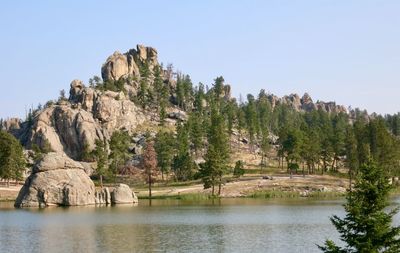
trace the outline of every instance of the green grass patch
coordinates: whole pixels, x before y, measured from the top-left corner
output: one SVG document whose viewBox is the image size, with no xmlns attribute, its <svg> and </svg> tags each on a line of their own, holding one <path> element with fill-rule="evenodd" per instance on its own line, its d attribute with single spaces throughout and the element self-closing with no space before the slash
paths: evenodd
<svg viewBox="0 0 400 253">
<path fill-rule="evenodd" d="M 211 195 L 202 193 L 190 193 L 186 194 L 168 195 L 160 195 L 152 196 L 152 199 L 157 199 L 161 200 L 166 199 L 172 199 L 188 201 L 200 201 L 212 199 L 218 197 L 212 197 Z M 149 199 L 149 197 L 147 196 L 140 196 L 137 198 L 142 199 Z"/>
<path fill-rule="evenodd" d="M 262 191 L 257 191 L 249 195 L 248 196 L 248 197 L 255 198 L 295 198 L 300 197 L 300 193 L 298 192 L 283 191 L 277 190 L 266 190 Z"/>
<path fill-rule="evenodd" d="M 249 195 L 248 196 L 248 197 L 253 198 L 264 198 L 268 199 L 275 198 L 324 198 L 332 198 L 341 197 L 345 196 L 345 193 L 337 192 L 325 192 L 313 191 L 309 192 L 306 194 L 301 194 L 300 192 L 292 191 L 270 190 L 265 190 L 263 191 L 257 191 Z"/>
</svg>

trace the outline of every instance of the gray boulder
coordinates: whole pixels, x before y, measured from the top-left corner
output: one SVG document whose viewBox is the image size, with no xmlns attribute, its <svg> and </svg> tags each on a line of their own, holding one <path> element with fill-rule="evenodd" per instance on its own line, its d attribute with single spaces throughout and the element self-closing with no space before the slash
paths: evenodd
<svg viewBox="0 0 400 253">
<path fill-rule="evenodd" d="M 111 193 L 111 200 L 112 204 L 127 204 L 138 203 L 138 201 L 137 197 L 133 191 L 132 193 L 132 191 L 128 185 L 124 184 L 119 184 L 119 185 L 115 187 Z"/>
<path fill-rule="evenodd" d="M 84 170 L 83 166 L 79 163 L 72 160 L 65 155 L 58 153 L 48 153 L 40 160 L 35 164 L 32 170 L 32 174 L 27 178 L 24 185 L 21 189 L 15 203 L 15 207 L 35 207 L 58 206 L 71 206 L 90 205 L 95 204 L 95 188 L 94 184 Z"/>
</svg>

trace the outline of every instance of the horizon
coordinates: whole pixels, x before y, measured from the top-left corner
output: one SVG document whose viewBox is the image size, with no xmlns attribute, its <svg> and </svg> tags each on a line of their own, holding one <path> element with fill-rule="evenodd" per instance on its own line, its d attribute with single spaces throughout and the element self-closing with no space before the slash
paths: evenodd
<svg viewBox="0 0 400 253">
<path fill-rule="evenodd" d="M 311 1 L 306 3 L 269 1 L 253 1 L 245 3 L 227 1 L 194 3 L 154 1 L 145 5 L 123 1 L 118 5 L 108 5 L 106 1 L 81 3 L 77 0 L 66 3 L 39 3 L 24 2 L 3 4 L 0 21 L 5 37 L 0 43 L 0 51 L 4 58 L 0 65 L 3 72 L 1 87 L 3 91 L 0 95 L 0 118 L 24 117 L 26 109 L 58 97 L 60 89 L 69 92 L 69 84 L 74 79 L 80 79 L 87 85 L 89 77 L 100 74 L 101 66 L 114 51 L 124 52 L 140 43 L 157 49 L 160 62 L 173 64 L 175 69 L 191 76 L 194 86 L 201 82 L 210 86 L 216 76 L 223 76 L 227 84 L 231 84 L 233 97 L 250 93 L 256 95 L 263 89 L 280 97 L 294 93 L 301 95 L 307 92 L 316 101 L 333 101 L 346 107 L 365 109 L 370 113 L 391 114 L 400 112 L 400 103 L 396 95 L 400 90 L 400 77 L 397 70 L 400 66 L 400 35 L 394 32 L 400 23 L 400 16 L 397 15 L 400 5 L 398 1 L 386 1 L 382 4 L 375 1 L 329 2 Z M 110 17 L 110 13 L 118 13 Z"/>
</svg>

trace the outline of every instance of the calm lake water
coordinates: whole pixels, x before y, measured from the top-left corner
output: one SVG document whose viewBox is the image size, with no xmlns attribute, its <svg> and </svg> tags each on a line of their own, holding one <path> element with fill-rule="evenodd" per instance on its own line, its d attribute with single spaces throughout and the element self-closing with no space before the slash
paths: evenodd
<svg viewBox="0 0 400 253">
<path fill-rule="evenodd" d="M 153 200 L 151 207 L 147 200 L 141 200 L 140 206 L 85 207 L 34 209 L 14 209 L 10 203 L 0 203 L 0 252 L 297 252 L 319 252 L 315 244 L 322 244 L 326 238 L 337 239 L 338 235 L 328 219 L 333 214 L 343 215 L 343 200 L 271 200 L 249 199 L 226 199 L 196 203 L 173 200 Z M 396 223 L 400 222 L 400 217 L 396 215 Z M 393 200 L 398 203 L 399 199 Z"/>
</svg>

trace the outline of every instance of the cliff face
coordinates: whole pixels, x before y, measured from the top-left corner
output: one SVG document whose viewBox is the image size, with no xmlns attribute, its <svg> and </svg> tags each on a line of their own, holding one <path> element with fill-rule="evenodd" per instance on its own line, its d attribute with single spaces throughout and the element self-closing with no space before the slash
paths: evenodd
<svg viewBox="0 0 400 253">
<path fill-rule="evenodd" d="M 313 110 L 321 110 L 330 113 L 347 113 L 347 108 L 341 105 L 338 105 L 334 102 L 325 102 L 319 101 L 314 103 L 312 99 L 307 92 L 301 97 L 297 94 L 293 94 L 280 98 L 274 95 L 270 94 L 267 95 L 268 99 L 270 102 L 273 108 L 277 105 L 284 104 L 289 106 L 293 109 L 297 111 L 304 111 L 309 112 Z"/>
<path fill-rule="evenodd" d="M 95 139 L 108 140 L 114 131 L 123 129 L 133 134 L 139 125 L 150 122 L 157 124 L 157 117 L 148 110 L 144 110 L 134 103 L 140 84 L 142 68 L 149 70 L 146 77 L 152 83 L 156 69 L 160 71 L 163 84 L 168 86 L 171 102 L 176 101 L 176 80 L 172 79 L 172 71 L 162 69 L 158 62 L 158 54 L 156 49 L 140 45 L 123 54 L 116 52 L 110 56 L 102 66 L 101 72 L 104 83 L 114 84 L 122 81 L 123 91 L 118 92 L 92 87 L 86 87 L 81 80 L 73 80 L 70 85 L 69 98 L 60 100 L 56 103 L 48 106 L 37 112 L 30 121 L 22 122 L 17 119 L 10 119 L 3 122 L 2 127 L 19 138 L 26 148 L 30 149 L 34 144 L 42 148 L 46 147 L 58 153 L 64 153 L 75 160 L 79 159 L 84 151 L 94 149 Z M 330 113 L 348 112 L 345 107 L 337 105 L 333 102 L 326 103 L 322 102 L 314 102 L 307 93 L 302 98 L 295 94 L 279 98 L 271 94 L 266 95 L 273 108 L 280 104 L 285 104 L 297 111 L 310 111 L 320 109 Z M 172 120 L 184 120 L 185 112 L 168 110 L 168 116 Z M 230 85 L 225 85 L 222 96 L 227 99 L 231 99 L 231 89 Z M 148 89 L 155 89 L 151 85 Z"/>
</svg>

